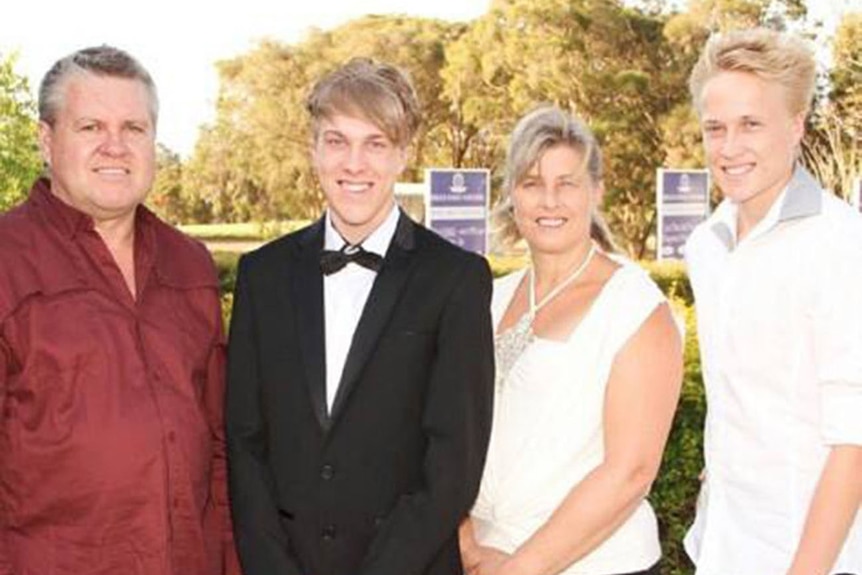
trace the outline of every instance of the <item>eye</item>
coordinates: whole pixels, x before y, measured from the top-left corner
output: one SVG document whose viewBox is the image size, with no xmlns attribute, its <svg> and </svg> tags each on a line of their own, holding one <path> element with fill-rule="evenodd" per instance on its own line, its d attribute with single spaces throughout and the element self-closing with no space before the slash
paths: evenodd
<svg viewBox="0 0 862 575">
<path fill-rule="evenodd" d="M 87 122 L 79 126 L 79 131 L 86 132 L 97 132 L 100 128 L 99 124 L 95 122 Z"/>
<path fill-rule="evenodd" d="M 138 124 L 130 124 L 125 128 L 129 131 L 135 134 L 143 134 L 147 133 L 147 129 L 145 126 Z"/>
<path fill-rule="evenodd" d="M 344 144 L 344 140 L 341 138 L 333 136 L 328 136 L 324 138 L 324 143 L 326 147 L 334 148 L 338 148 Z"/>
<path fill-rule="evenodd" d="M 704 134 L 712 137 L 720 135 L 723 131 L 723 127 L 719 125 L 713 124 L 710 124 L 703 126 L 703 130 Z"/>
<path fill-rule="evenodd" d="M 389 148 L 388 144 L 385 140 L 379 139 L 371 140 L 368 143 L 369 148 L 373 151 L 378 152 L 383 151 Z"/>
<path fill-rule="evenodd" d="M 758 128 L 763 124 L 759 121 L 751 119 L 748 119 L 743 122 L 743 126 L 747 129 L 754 129 Z"/>
</svg>

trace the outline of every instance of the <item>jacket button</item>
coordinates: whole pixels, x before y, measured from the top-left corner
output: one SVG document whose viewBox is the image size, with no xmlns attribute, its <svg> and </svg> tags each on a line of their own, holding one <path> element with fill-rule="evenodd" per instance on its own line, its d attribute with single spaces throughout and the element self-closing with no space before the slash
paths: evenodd
<svg viewBox="0 0 862 575">
<path fill-rule="evenodd" d="M 321 536 L 324 541 L 331 541 L 335 539 L 336 531 L 335 525 L 327 525 L 322 529 Z"/>
<path fill-rule="evenodd" d="M 332 479 L 334 477 L 335 471 L 334 467 L 330 464 L 326 464 L 322 466 L 320 476 L 322 479 L 327 481 Z"/>
</svg>

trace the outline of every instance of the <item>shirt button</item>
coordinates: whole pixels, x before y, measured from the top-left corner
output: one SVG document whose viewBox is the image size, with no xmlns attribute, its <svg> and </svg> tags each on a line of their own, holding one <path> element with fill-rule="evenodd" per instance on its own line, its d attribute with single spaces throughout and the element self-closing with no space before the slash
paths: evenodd
<svg viewBox="0 0 862 575">
<path fill-rule="evenodd" d="M 176 434 L 172 431 L 169 431 L 167 435 L 168 442 L 170 443 L 174 443 L 176 438 L 175 435 Z"/>
<path fill-rule="evenodd" d="M 180 501 L 178 497 L 174 497 L 172 503 L 173 507 L 175 508 L 179 508 L 180 506 Z"/>
<path fill-rule="evenodd" d="M 325 541 L 331 541 L 335 539 L 336 533 L 336 529 L 335 525 L 326 525 L 322 530 L 321 534 L 321 538 Z"/>
<path fill-rule="evenodd" d="M 323 480 L 327 481 L 331 480 L 334 476 L 335 470 L 333 466 L 329 464 L 322 465 L 320 476 Z"/>
</svg>

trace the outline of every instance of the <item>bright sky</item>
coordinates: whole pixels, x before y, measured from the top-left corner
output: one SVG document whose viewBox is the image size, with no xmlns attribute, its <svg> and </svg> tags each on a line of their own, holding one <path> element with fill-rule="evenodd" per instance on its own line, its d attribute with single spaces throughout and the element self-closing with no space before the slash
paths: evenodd
<svg viewBox="0 0 862 575">
<path fill-rule="evenodd" d="M 216 0 L 194 2 L 190 0 L 151 0 L 125 3 L 114 0 L 12 0 L 0 12 L 0 53 L 19 52 L 17 71 L 27 76 L 34 94 L 43 75 L 55 60 L 79 48 L 106 43 L 125 49 L 140 60 L 154 77 L 160 93 L 159 141 L 186 156 L 191 154 L 199 126 L 213 118 L 218 85 L 214 62 L 250 51 L 261 38 L 271 38 L 290 43 L 301 41 L 310 27 L 328 29 L 365 14 L 402 14 L 464 21 L 474 19 L 487 11 L 490 0 Z M 841 12 L 862 9 L 862 0 L 807 0 L 809 10 L 833 26 Z"/>
<path fill-rule="evenodd" d="M 401 14 L 467 21 L 483 15 L 491 0 L 215 0 L 195 2 L 184 0 L 152 0 L 126 3 L 115 0 L 16 0 L 5 4 L 0 13 L 0 55 L 18 51 L 17 72 L 27 76 L 34 95 L 42 76 L 57 59 L 82 47 L 107 43 L 124 49 L 140 60 L 153 76 L 160 94 L 159 141 L 183 155 L 190 155 L 196 139 L 198 126 L 213 119 L 218 83 L 214 62 L 249 51 L 261 38 L 271 38 L 290 43 L 301 41 L 311 27 L 328 29 L 365 14 Z"/>
</svg>

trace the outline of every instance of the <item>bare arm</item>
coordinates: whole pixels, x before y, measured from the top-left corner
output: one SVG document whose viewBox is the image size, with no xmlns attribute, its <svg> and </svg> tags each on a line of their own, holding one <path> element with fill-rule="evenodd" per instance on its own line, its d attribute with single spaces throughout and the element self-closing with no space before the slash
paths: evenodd
<svg viewBox="0 0 862 575">
<path fill-rule="evenodd" d="M 605 460 L 574 487 L 546 523 L 523 544 L 498 571 L 507 574 L 551 575 L 559 572 L 586 555 L 611 535 L 634 511 L 648 492 L 657 473 L 677 402 L 682 376 L 682 358 L 680 338 L 668 307 L 665 303 L 655 310 L 622 349 L 615 359 L 609 380 L 604 411 Z"/>
<path fill-rule="evenodd" d="M 827 575 L 838 555 L 862 503 L 862 446 L 854 445 L 837 445 L 832 447 L 821 475 L 809 510 L 801 539 L 788 575 Z"/>
</svg>

